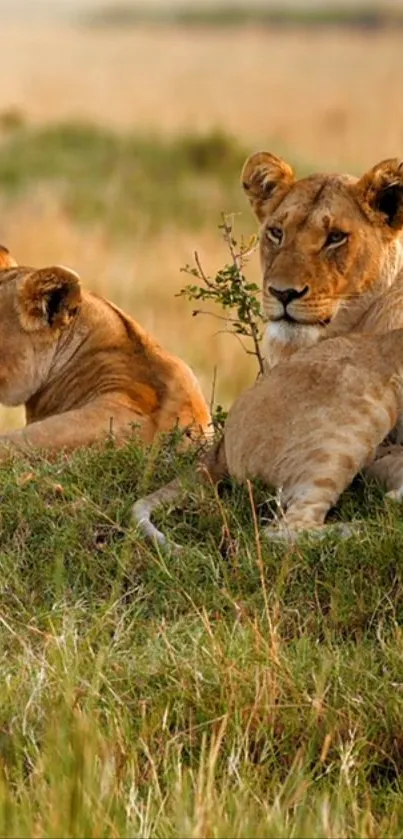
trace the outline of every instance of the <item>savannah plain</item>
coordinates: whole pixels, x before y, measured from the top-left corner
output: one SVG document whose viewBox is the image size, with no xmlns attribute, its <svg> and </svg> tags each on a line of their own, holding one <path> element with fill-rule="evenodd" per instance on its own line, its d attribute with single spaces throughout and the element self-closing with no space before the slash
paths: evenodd
<svg viewBox="0 0 403 839">
<path fill-rule="evenodd" d="M 186 548 L 180 556 L 164 557 L 145 544 L 130 527 L 130 508 L 135 497 L 160 485 L 186 466 L 193 455 L 173 453 L 170 440 L 149 450 L 109 446 L 52 463 L 14 461 L 0 471 L 0 837 L 162 837 L 204 839 L 399 837 L 403 835 L 403 534 L 400 507 L 386 503 L 378 487 L 358 479 L 335 512 L 338 517 L 365 521 L 361 535 L 341 543 L 330 535 L 324 542 L 290 547 L 262 544 L 258 527 L 277 508 L 264 487 L 230 487 L 220 497 L 211 489 L 191 493 L 184 512 L 161 513 L 158 523 Z M 240 167 L 249 152 L 263 147 L 288 157 L 300 173 L 318 170 L 363 171 L 383 158 L 403 153 L 402 30 L 307 27 L 136 25 L 96 25 L 83 15 L 33 17 L 4 19 L 0 55 L 0 239 L 20 262 L 37 266 L 60 262 L 78 271 L 85 286 L 111 298 L 192 365 L 208 397 L 225 407 L 256 374 L 256 363 L 213 315 L 192 316 L 193 304 L 176 295 L 190 279 L 179 270 L 198 255 L 206 272 L 212 276 L 229 260 L 218 227 L 223 212 L 234 215 L 236 237 L 249 237 L 257 228 L 239 188 Z M 3 410 L 1 428 L 23 423 L 21 410 Z M 245 267 L 248 279 L 260 282 L 256 252 Z"/>
<path fill-rule="evenodd" d="M 219 321 L 205 316 L 192 320 L 190 304 L 174 296 L 188 280 L 179 270 L 198 252 L 207 273 L 215 274 L 227 257 L 218 229 L 222 212 L 237 213 L 234 230 L 239 237 L 255 232 L 255 224 L 239 187 L 240 168 L 247 153 L 263 147 L 285 155 L 302 171 L 341 169 L 358 173 L 384 157 L 398 155 L 403 133 L 401 86 L 403 63 L 400 32 L 364 33 L 339 30 L 271 31 L 251 26 L 244 28 L 125 27 L 121 29 L 78 25 L 5 25 L 0 58 L 0 237 L 21 263 L 37 265 L 62 262 L 80 272 L 84 285 L 112 298 L 158 336 L 162 343 L 188 360 L 202 380 L 205 393 L 210 397 L 216 367 L 216 399 L 226 405 L 254 373 L 252 363 Z M 249 262 L 248 277 L 260 279 L 257 255 Z M 20 421 L 21 412 L 7 412 L 2 425 Z M 24 124 L 13 129 L 13 114 Z M 92 134 L 79 129 L 90 125 Z M 130 145 L 122 155 L 121 143 Z"/>
</svg>

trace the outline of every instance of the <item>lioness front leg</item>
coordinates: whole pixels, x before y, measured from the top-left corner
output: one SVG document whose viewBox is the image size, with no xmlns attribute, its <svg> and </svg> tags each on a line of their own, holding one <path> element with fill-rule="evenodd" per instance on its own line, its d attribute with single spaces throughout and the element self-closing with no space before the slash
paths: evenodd
<svg viewBox="0 0 403 839">
<path fill-rule="evenodd" d="M 151 435 L 150 420 L 139 415 L 138 419 L 131 411 L 111 401 L 99 399 L 89 405 L 57 415 L 29 424 L 23 429 L 0 435 L 0 459 L 6 457 L 9 453 L 14 451 L 28 454 L 39 450 L 45 454 L 53 454 L 60 451 L 72 451 L 76 449 L 89 446 L 99 441 L 105 440 L 112 434 L 118 439 L 123 439 L 129 437 L 138 421 L 140 438 L 147 442 Z"/>
<path fill-rule="evenodd" d="M 340 522 L 325 524 L 326 517 L 331 508 L 335 505 L 339 497 L 351 480 L 351 476 L 339 474 L 338 479 L 326 476 L 317 478 L 303 487 L 295 488 L 288 500 L 284 514 L 278 518 L 277 524 L 268 526 L 264 531 L 265 537 L 271 540 L 294 542 L 303 535 L 310 535 L 320 538 L 333 531 L 342 537 L 347 537 L 357 530 L 357 524 Z"/>
<path fill-rule="evenodd" d="M 321 511 L 308 501 L 304 503 L 298 503 L 290 506 L 284 516 L 278 520 L 277 524 L 266 527 L 263 532 L 264 536 L 271 541 L 283 541 L 293 543 L 303 536 L 322 538 L 328 534 L 334 533 L 341 538 L 346 538 L 358 531 L 358 524 L 340 522 L 325 524 L 325 519 L 330 508 L 327 504 Z"/>
</svg>

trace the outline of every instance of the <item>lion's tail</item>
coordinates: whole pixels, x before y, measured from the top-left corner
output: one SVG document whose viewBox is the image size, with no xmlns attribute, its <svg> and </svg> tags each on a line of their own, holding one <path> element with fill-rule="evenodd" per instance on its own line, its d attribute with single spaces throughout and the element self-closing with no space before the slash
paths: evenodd
<svg viewBox="0 0 403 839">
<path fill-rule="evenodd" d="M 151 522 L 151 515 L 155 510 L 167 504 L 173 504 L 177 505 L 184 500 L 189 491 L 186 481 L 182 478 L 175 478 L 174 480 L 152 493 L 136 501 L 132 509 L 132 518 L 135 524 L 146 538 L 163 548 L 169 547 L 168 541 L 164 534 Z M 201 483 L 216 483 L 227 474 L 224 441 L 220 440 L 209 449 L 196 469 L 192 474 L 192 488 Z M 174 544 L 173 548 L 180 548 Z"/>
<path fill-rule="evenodd" d="M 158 490 L 136 501 L 132 509 L 132 516 L 134 523 L 138 526 L 145 537 L 163 547 L 167 547 L 167 540 L 163 533 L 154 526 L 151 520 L 151 514 L 158 508 L 166 504 L 173 503 L 178 503 L 186 493 L 186 489 L 181 478 L 177 478 Z"/>
</svg>

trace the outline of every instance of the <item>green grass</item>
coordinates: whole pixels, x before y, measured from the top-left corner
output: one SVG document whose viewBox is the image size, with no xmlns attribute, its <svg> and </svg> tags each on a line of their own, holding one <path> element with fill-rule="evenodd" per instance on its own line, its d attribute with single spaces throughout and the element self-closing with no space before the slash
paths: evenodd
<svg viewBox="0 0 403 839">
<path fill-rule="evenodd" d="M 123 2 L 111 5 L 105 4 L 81 17 L 84 23 L 95 26 L 123 26 L 150 23 L 157 25 L 172 25 L 224 27 L 232 27 L 250 25 L 284 28 L 289 27 L 342 27 L 372 30 L 378 30 L 388 26 L 402 26 L 403 16 L 399 9 L 369 3 L 367 7 L 341 7 L 336 4 L 325 7 L 311 6 L 297 7 L 258 3 L 247 3 L 243 4 L 227 2 L 217 4 L 197 5 L 178 4 L 167 7 L 148 7 Z"/>
<path fill-rule="evenodd" d="M 100 222 L 117 235 L 133 235 L 138 229 L 144 234 L 157 232 L 168 223 L 180 223 L 183 228 L 197 229 L 211 212 L 217 215 L 223 210 L 238 210 L 243 204 L 238 177 L 247 153 L 234 139 L 218 131 L 199 136 L 190 134 L 171 140 L 138 134 L 124 135 L 91 125 L 70 123 L 36 128 L 27 126 L 13 114 L 6 112 L 0 122 L 3 127 L 3 139 L 0 145 L 0 191 L 17 201 L 23 193 L 41 186 L 49 186 L 67 213 L 79 223 Z"/>
<path fill-rule="evenodd" d="M 403 705 L 403 527 L 399 508 L 386 504 L 378 488 L 359 480 L 344 498 L 336 516 L 366 520 L 364 535 L 341 543 L 330 537 L 321 544 L 293 547 L 269 546 L 256 538 L 248 492 L 244 487 L 227 486 L 218 498 L 212 488 L 192 492 L 183 512 L 161 513 L 159 524 L 186 548 L 181 556 L 166 558 L 151 549 L 128 528 L 131 501 L 187 467 L 193 455 L 178 455 L 169 442 L 148 451 L 133 444 L 117 451 L 112 444 L 54 463 L 13 461 L 1 470 L 0 627 L 0 835 L 6 837 L 257 837 L 397 837 L 402 835 Z M 253 487 L 258 519 L 263 522 L 273 502 L 261 485 Z"/>
</svg>

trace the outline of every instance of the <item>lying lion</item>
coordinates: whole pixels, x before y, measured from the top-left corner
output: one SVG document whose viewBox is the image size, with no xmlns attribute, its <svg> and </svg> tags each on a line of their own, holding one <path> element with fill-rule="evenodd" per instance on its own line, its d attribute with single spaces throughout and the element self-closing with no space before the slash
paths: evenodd
<svg viewBox="0 0 403 839">
<path fill-rule="evenodd" d="M 216 482 L 228 474 L 240 482 L 257 478 L 280 491 L 285 513 L 277 524 L 266 529 L 265 534 L 271 538 L 282 538 L 293 541 L 304 531 L 323 531 L 326 515 L 358 472 L 374 460 L 378 446 L 396 424 L 403 407 L 403 328 L 382 334 L 342 336 L 296 352 L 289 360 L 280 362 L 236 400 L 229 413 L 225 426 L 223 438 L 207 455 L 199 468 L 199 477 Z M 133 509 L 134 519 L 145 535 L 163 545 L 167 543 L 165 537 L 150 521 L 151 512 L 162 504 L 178 500 L 183 491 L 180 478 L 136 503 Z M 400 497 L 403 486 L 403 456 L 398 471 L 396 458 L 391 478 L 394 486 L 393 497 Z M 348 533 L 348 525 L 340 525 Z M 386 469 L 382 478 L 388 479 Z M 378 462 L 386 463 L 387 457 Z"/>
<path fill-rule="evenodd" d="M 268 152 L 256 152 L 248 158 L 242 170 L 241 183 L 260 225 L 260 254 L 263 282 L 263 307 L 267 322 L 264 345 L 266 366 L 271 367 L 302 347 L 310 346 L 321 340 L 350 332 L 382 332 L 403 327 L 403 162 L 395 158 L 381 161 L 359 178 L 348 175 L 315 174 L 298 180 L 291 166 L 280 158 Z M 388 458 L 369 466 L 367 473 L 386 483 L 387 488 L 393 489 L 392 471 L 400 474 L 401 448 L 383 448 L 378 454 Z M 392 434 L 396 442 L 403 442 L 402 428 Z"/>
<path fill-rule="evenodd" d="M 0 402 L 6 405 L 25 405 L 27 425 L 24 429 L 0 435 L 0 451 L 40 449 L 46 451 L 72 450 L 105 438 L 112 432 L 118 442 L 127 438 L 135 425 L 142 440 L 149 444 L 158 432 L 165 432 L 177 426 L 195 436 L 207 432 L 210 420 L 209 412 L 197 381 L 185 363 L 167 352 L 131 318 L 107 300 L 82 290 L 78 276 L 71 270 L 58 266 L 39 269 L 18 266 L 5 248 L 0 250 L 0 311 L 1 333 Z"/>
<path fill-rule="evenodd" d="M 289 163 L 268 152 L 259 152 L 250 156 L 244 165 L 241 177 L 243 188 L 260 223 L 260 254 L 263 279 L 263 307 L 267 322 L 265 338 L 265 357 L 268 370 L 293 357 L 296 351 L 315 345 L 318 341 L 351 332 L 384 332 L 403 327 L 403 163 L 396 159 L 382 161 L 362 176 L 316 174 L 298 180 Z M 304 352 L 295 359 L 295 367 L 280 368 L 237 400 L 230 414 L 223 443 L 211 453 L 207 469 L 216 480 L 227 471 L 242 479 L 249 473 L 238 466 L 245 459 L 250 467 L 253 446 L 261 452 L 267 445 L 270 455 L 262 460 L 263 478 L 276 486 L 281 482 L 270 459 L 276 456 L 275 445 L 287 416 L 286 403 L 296 423 L 290 393 L 288 400 L 280 388 L 288 386 L 289 376 L 298 370 L 302 382 L 309 383 L 311 372 L 303 367 L 311 357 Z M 321 432 L 317 429 L 316 412 L 327 419 L 326 434 L 334 425 L 334 434 L 338 435 L 337 416 L 346 414 L 358 395 L 345 389 L 354 386 L 341 368 L 337 348 L 343 346 L 332 341 L 328 353 L 336 352 L 335 361 L 326 363 L 333 372 L 336 403 L 331 400 L 333 415 L 328 409 L 328 388 L 321 394 L 315 391 L 315 420 L 306 430 L 322 447 Z M 367 457 L 357 469 L 367 464 L 367 472 L 377 477 L 396 498 L 400 495 L 403 453 L 400 447 L 379 448 L 377 460 Z M 174 501 L 179 495 L 179 483 L 174 482 L 148 498 L 141 500 L 134 506 L 134 518 L 142 524 L 144 532 L 161 541 L 165 538 L 149 523 L 149 512 L 162 501 Z M 301 456 L 301 444 L 305 447 L 304 433 L 299 423 L 299 434 L 291 438 L 296 449 L 281 438 L 281 456 L 290 458 L 287 468 Z M 338 476 L 336 497 L 352 478 L 346 474 L 345 479 Z M 298 410 L 303 408 L 311 416 L 309 398 L 299 398 Z M 283 415 L 277 412 L 277 386 L 284 402 Z M 321 358 L 325 359 L 327 350 L 318 347 L 316 370 Z M 327 460 L 326 468 L 318 471 L 324 481 L 331 463 Z M 353 425 L 352 434 L 358 435 L 358 425 Z M 342 390 L 337 386 L 340 377 L 345 386 Z M 333 471 L 328 480 L 336 486 Z M 273 407 L 268 403 L 269 393 L 274 400 Z M 295 531 L 294 512 L 293 507 L 291 523 Z M 358 460 L 353 459 L 353 475 Z M 360 441 L 355 437 L 354 450 Z"/>
</svg>

